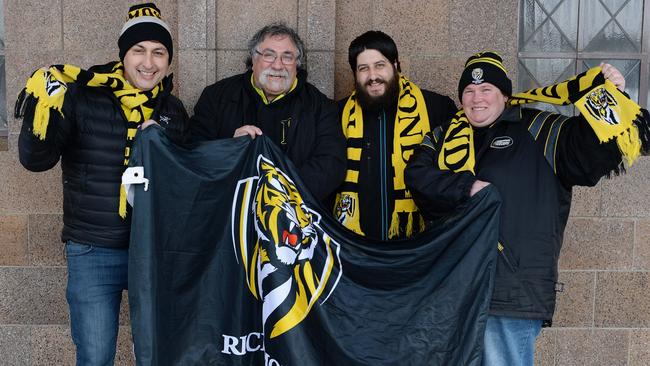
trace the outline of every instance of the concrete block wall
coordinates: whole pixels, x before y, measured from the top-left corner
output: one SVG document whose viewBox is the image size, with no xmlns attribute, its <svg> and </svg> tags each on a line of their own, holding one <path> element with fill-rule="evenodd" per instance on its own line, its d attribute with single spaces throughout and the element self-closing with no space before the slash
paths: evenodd
<svg viewBox="0 0 650 366">
<path fill-rule="evenodd" d="M 432 89 L 456 98 L 456 82 L 468 55 L 488 48 L 501 52 L 511 75 L 516 82 L 518 1 L 484 0 L 451 2 L 439 0 L 372 1 L 366 0 L 160 0 L 156 2 L 173 30 L 175 50 L 173 68 L 176 91 L 190 112 L 204 87 L 214 81 L 243 71 L 247 41 L 257 29 L 268 22 L 280 20 L 296 28 L 307 45 L 309 79 L 330 97 L 341 98 L 350 93 L 354 81 L 346 58 L 349 41 L 368 29 L 380 29 L 395 37 L 404 73 L 421 87 Z M 650 189 L 646 183 L 650 170 L 650 160 L 644 158 L 622 177 L 602 182 L 596 187 L 575 189 L 572 216 L 568 224 L 560 263 L 565 292 L 559 295 L 554 327 L 544 330 L 538 342 L 537 365 L 650 365 L 650 264 Z M 8 151 L 0 151 L 0 365 L 61 365 L 74 363 L 74 347 L 70 338 L 65 290 L 66 274 L 63 247 L 59 240 L 61 225 L 61 176 L 59 167 L 45 173 L 29 173 L 19 165 L 16 145 L 20 124 L 10 116 Z M 117 58 L 117 38 L 129 6 L 137 1 L 61 0 L 5 0 L 6 61 L 8 110 L 12 111 L 15 98 L 32 70 L 46 64 L 66 62 L 85 67 Z M 126 303 L 122 312 L 117 363 L 121 365 L 132 364 L 128 313 Z"/>
</svg>

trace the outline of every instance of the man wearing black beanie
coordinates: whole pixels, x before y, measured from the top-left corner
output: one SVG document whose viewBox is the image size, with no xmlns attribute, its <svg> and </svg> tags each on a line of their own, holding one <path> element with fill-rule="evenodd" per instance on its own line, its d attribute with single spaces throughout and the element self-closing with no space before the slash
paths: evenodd
<svg viewBox="0 0 650 366">
<path fill-rule="evenodd" d="M 181 140 L 187 124 L 188 116 L 181 102 L 171 94 L 172 86 L 171 75 L 167 75 L 173 52 L 172 40 L 168 25 L 161 20 L 159 10 L 152 2 L 131 7 L 118 41 L 120 61 L 94 66 L 87 70 L 71 65 L 54 65 L 34 72 L 16 102 L 17 117 L 24 117 L 19 140 L 19 155 L 22 166 L 36 172 L 52 169 L 61 160 L 63 184 L 63 222 L 62 240 L 65 244 L 68 278 L 66 295 L 69 306 L 71 333 L 76 349 L 76 365 L 110 365 L 114 362 L 122 291 L 127 288 L 128 254 L 131 220 L 125 192 L 121 185 L 121 176 L 128 164 L 131 149 L 137 130 L 156 123 L 172 139 Z"/>
<path fill-rule="evenodd" d="M 481 198 L 488 189 L 496 189 L 502 199 L 498 242 L 494 244 L 499 253 L 490 308 L 486 323 L 483 365 L 493 366 L 508 365 L 532 366 L 534 362 L 535 341 L 543 326 L 551 326 L 557 291 L 561 291 L 562 284 L 558 283 L 558 260 L 570 208 L 572 186 L 594 186 L 602 176 L 622 174 L 622 158 L 630 164 L 641 154 L 647 154 L 650 149 L 648 113 L 633 102 L 624 94 L 625 80 L 620 72 L 611 65 L 603 64 L 559 84 L 512 95 L 512 85 L 500 56 L 494 52 L 483 52 L 469 57 L 457 87 L 463 106 L 447 126 L 436 129 L 426 136 L 410 161 L 405 173 L 407 184 L 424 216 L 433 219 L 451 215 L 473 197 Z M 554 104 L 573 104 L 583 114 L 570 117 L 519 105 L 533 102 L 542 102 Z M 637 116 L 625 119 L 625 115 Z"/>
<path fill-rule="evenodd" d="M 347 168 L 345 180 L 337 191 L 334 213 L 338 220 L 350 230 L 376 240 L 391 240 L 408 238 L 424 230 L 424 221 L 404 184 L 403 174 L 406 164 L 414 149 L 421 141 L 425 133 L 448 120 L 456 111 L 456 106 L 449 97 L 419 88 L 401 73 L 397 47 L 392 38 L 381 31 L 368 31 L 352 41 L 349 47 L 348 59 L 355 79 L 355 88 L 352 94 L 339 102 L 339 121 L 347 141 Z"/>
</svg>

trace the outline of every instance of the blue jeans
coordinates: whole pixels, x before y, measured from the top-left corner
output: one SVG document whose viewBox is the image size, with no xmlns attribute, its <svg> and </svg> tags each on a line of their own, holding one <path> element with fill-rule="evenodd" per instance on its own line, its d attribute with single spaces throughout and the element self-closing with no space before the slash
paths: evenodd
<svg viewBox="0 0 650 366">
<path fill-rule="evenodd" d="M 542 320 L 495 316 L 489 315 L 487 321 L 484 340 L 483 366 L 531 366 L 534 364 L 535 342 L 542 328 Z"/>
<path fill-rule="evenodd" d="M 117 335 L 118 334 L 120 305 L 123 290 L 127 289 L 128 259 L 128 249 L 116 249 L 100 247 L 68 241 L 66 245 L 66 251 L 68 274 L 68 279 L 66 295 L 69 306 L 72 337 L 77 349 L 76 358 L 77 366 L 94 365 L 113 365 L 115 356 Z"/>
</svg>

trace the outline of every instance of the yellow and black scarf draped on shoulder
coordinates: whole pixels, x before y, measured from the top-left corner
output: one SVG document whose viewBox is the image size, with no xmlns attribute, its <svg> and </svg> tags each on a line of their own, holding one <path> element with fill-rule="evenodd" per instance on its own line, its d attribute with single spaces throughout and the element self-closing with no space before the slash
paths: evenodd
<svg viewBox="0 0 650 366">
<path fill-rule="evenodd" d="M 418 145 L 430 128 L 429 120 L 424 98 L 420 89 L 401 74 L 399 80 L 399 94 L 397 111 L 394 124 L 393 152 L 391 158 L 393 170 L 393 180 L 387 184 L 392 184 L 395 200 L 388 235 L 389 240 L 405 234 L 409 237 L 424 230 L 424 222 L 404 182 L 404 169 L 413 151 L 404 147 Z M 348 166 L 344 183 L 344 190 L 338 193 L 336 199 L 334 213 L 338 220 L 349 229 L 361 235 L 365 235 L 360 225 L 359 188 L 359 168 L 362 153 L 363 129 L 363 114 L 354 92 L 346 102 L 341 119 L 343 132 L 347 140 L 347 152 Z"/>
<path fill-rule="evenodd" d="M 560 105 L 574 104 L 589 124 L 602 143 L 615 139 L 623 157 L 630 166 L 641 154 L 643 150 L 642 145 L 648 145 L 647 131 L 643 127 L 643 132 L 640 137 L 639 128 L 641 124 L 641 111 L 638 105 L 615 87 L 614 84 L 604 78 L 600 67 L 595 67 L 556 85 L 534 89 L 513 95 L 508 101 L 508 105 L 517 105 L 538 102 Z M 443 170 L 451 170 L 456 172 L 467 171 L 474 173 L 475 156 L 473 140 L 473 130 L 462 108 L 453 118 L 445 134 L 441 151 L 438 160 L 439 167 Z"/>
<path fill-rule="evenodd" d="M 72 65 L 54 65 L 47 69 L 36 70 L 28 80 L 26 86 L 20 94 L 16 105 L 24 108 L 26 98 L 32 98 L 36 101 L 33 122 L 33 134 L 41 140 L 45 140 L 48 125 L 58 123 L 64 118 L 62 109 L 67 90 L 67 83 L 75 83 L 92 87 L 109 88 L 119 101 L 122 109 L 128 121 L 124 155 L 124 166 L 128 166 L 128 162 L 133 141 L 138 128 L 143 122 L 151 118 L 155 104 L 155 98 L 163 88 L 162 83 L 157 84 L 151 91 L 142 91 L 129 84 L 124 76 L 124 68 L 122 62 L 114 62 L 107 65 L 107 73 L 87 71 Z M 120 184 L 119 216 L 126 218 L 126 193 Z M 16 116 L 22 116 L 23 112 L 16 110 Z"/>
</svg>

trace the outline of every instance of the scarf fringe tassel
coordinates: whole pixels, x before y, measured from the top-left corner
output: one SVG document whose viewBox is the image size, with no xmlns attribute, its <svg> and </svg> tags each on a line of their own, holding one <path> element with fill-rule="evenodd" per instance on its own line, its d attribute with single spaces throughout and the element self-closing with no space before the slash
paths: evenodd
<svg viewBox="0 0 650 366">
<path fill-rule="evenodd" d="M 415 226 L 416 214 L 419 218 L 420 232 L 424 226 L 424 219 L 419 213 L 415 212 L 409 212 L 407 217 L 406 230 L 406 237 L 411 237 L 415 232 Z M 399 236 L 400 232 L 400 223 L 399 214 L 395 209 L 392 214 L 391 220 L 391 224 L 388 233 L 388 238 L 391 239 Z"/>
<path fill-rule="evenodd" d="M 641 136 L 645 135 L 643 138 L 648 139 L 648 125 L 642 121 L 643 116 L 638 115 L 633 122 L 629 129 L 626 130 L 615 138 L 620 151 L 627 165 L 632 166 L 644 150 L 643 141 Z"/>
<path fill-rule="evenodd" d="M 641 155 L 645 156 L 650 155 L 650 114 L 646 109 L 641 109 L 643 116 L 640 116 L 635 119 L 634 124 L 637 128 L 638 132 L 638 136 L 641 142 Z"/>
</svg>

